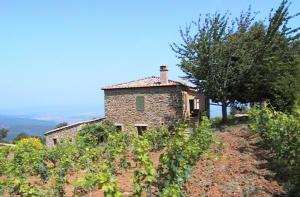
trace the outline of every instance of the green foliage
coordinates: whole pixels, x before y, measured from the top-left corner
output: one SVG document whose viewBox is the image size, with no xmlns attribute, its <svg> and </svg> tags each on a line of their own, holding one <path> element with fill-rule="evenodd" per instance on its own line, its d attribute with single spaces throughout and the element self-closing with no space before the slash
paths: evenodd
<svg viewBox="0 0 300 197">
<path fill-rule="evenodd" d="M 118 197 L 122 196 L 120 191 L 118 189 L 116 179 L 113 174 L 110 167 L 102 162 L 102 164 L 93 166 L 93 168 L 87 175 L 80 179 L 76 181 L 76 190 L 80 190 L 82 195 L 82 190 L 86 193 L 91 191 L 97 187 L 98 188 L 103 190 L 106 197 Z"/>
<path fill-rule="evenodd" d="M 178 196 L 184 196 L 184 192 L 183 185 L 188 179 L 193 167 L 203 152 L 207 150 L 213 141 L 212 134 L 211 125 L 209 121 L 206 117 L 203 117 L 201 123 L 197 129 L 190 135 L 186 134 L 187 126 L 186 124 L 181 124 L 176 127 L 174 133 L 170 138 L 168 144 L 166 148 L 166 152 L 161 156 L 160 160 L 160 164 L 158 182 L 159 190 L 162 192 L 166 192 L 174 190 L 180 191 Z"/>
<path fill-rule="evenodd" d="M 19 178 L 15 178 L 10 185 L 10 193 L 13 194 L 22 196 L 27 197 L 38 197 L 42 196 L 42 194 L 40 190 L 38 188 L 34 187 L 33 186 L 30 182 L 26 181 L 26 179 L 22 177 L 17 177 Z"/>
<path fill-rule="evenodd" d="M 105 156 L 104 154 L 106 164 L 111 167 L 114 172 L 117 170 L 117 166 L 122 166 L 120 167 L 128 168 L 130 164 L 127 161 L 127 156 L 129 148 L 130 143 L 128 134 L 125 132 L 118 132 L 116 130 L 109 132 L 108 137 L 107 143 L 105 146 Z"/>
<path fill-rule="evenodd" d="M 0 147 L 0 176 L 4 175 L 8 169 L 7 170 L 8 166 L 8 156 L 11 149 L 11 147 Z"/>
<path fill-rule="evenodd" d="M 147 196 L 151 196 L 151 185 L 155 178 L 156 171 L 153 163 L 150 157 L 150 153 L 151 149 L 152 149 L 151 144 L 147 138 L 143 136 L 140 136 L 135 133 L 134 132 L 132 136 L 133 138 L 132 142 L 133 148 L 133 152 L 136 160 L 138 164 L 138 169 L 134 171 L 133 185 L 134 189 L 134 196 L 138 196 L 138 197 L 142 196 L 143 192 L 147 192 Z"/>
<path fill-rule="evenodd" d="M 64 186 L 67 182 L 66 177 L 67 173 L 72 169 L 75 169 L 76 160 L 78 159 L 78 150 L 77 150 L 75 145 L 71 143 L 68 139 L 67 139 L 62 142 L 58 144 L 51 149 L 48 150 L 47 158 L 48 162 L 51 162 L 51 166 L 50 170 L 51 180 L 53 183 L 53 190 L 55 195 L 60 196 L 64 196 L 65 191 L 64 190 Z"/>
<path fill-rule="evenodd" d="M 250 128 L 255 131 L 259 133 L 262 139 L 263 144 L 271 150 L 274 154 L 274 158 L 278 165 L 282 167 L 285 170 L 281 173 L 288 179 L 298 195 L 300 194 L 300 173 L 300 121 L 299 116 L 295 116 L 287 114 L 280 112 L 272 111 L 266 108 L 261 110 L 255 109 L 250 110 Z"/>
<path fill-rule="evenodd" d="M 244 103 L 251 102 L 260 102 L 266 100 L 270 100 L 271 104 L 277 109 L 283 111 L 290 111 L 296 100 L 296 96 L 299 91 L 299 75 L 300 71 L 299 56 L 299 27 L 293 28 L 288 27 L 289 21 L 298 15 L 289 15 L 288 10 L 289 4 L 287 0 L 283 0 L 279 7 L 273 13 L 271 10 L 268 22 L 256 20 L 250 9 L 246 12 L 242 12 L 240 16 L 233 20 L 228 19 L 229 14 L 222 15 L 218 13 L 211 15 L 206 15 L 204 19 L 194 22 L 184 30 L 179 30 L 182 38 L 182 43 L 170 45 L 173 50 L 181 61 L 179 65 L 182 70 L 190 81 L 196 85 L 200 92 L 204 94 L 215 102 L 222 102 L 222 109 L 223 121 L 226 121 L 226 106 L 235 103 L 236 101 Z"/>
<path fill-rule="evenodd" d="M 108 123 L 104 123 L 100 125 L 91 124 L 93 125 L 87 125 L 81 129 L 78 135 L 78 137 L 81 137 L 82 143 L 85 142 L 85 144 L 91 146 L 95 146 L 107 141 L 108 133 L 113 132 L 114 130 L 114 128 L 110 125 Z"/>
<path fill-rule="evenodd" d="M 35 176 L 47 180 L 47 168 L 42 173 L 42 166 L 45 166 L 46 149 L 45 147 L 38 138 L 25 138 L 18 141 L 15 147 L 9 147 L 0 148 L 1 160 L 0 158 L 1 172 L 1 176 L 5 176 L 5 184 L 1 184 L 1 189 L 3 193 L 6 189 L 9 193 L 13 195 L 28 196 L 42 196 L 42 190 L 37 186 L 35 186 L 26 178 Z"/>
<path fill-rule="evenodd" d="M 294 28 L 288 27 L 289 21 L 298 15 L 289 15 L 289 4 L 287 0 L 283 0 L 278 8 L 269 14 L 269 19 L 267 23 L 260 21 L 253 24 L 249 30 L 244 34 L 245 40 L 243 44 L 246 56 L 241 63 L 246 69 L 241 76 L 238 88 L 235 89 L 238 100 L 244 102 L 259 102 L 263 100 L 269 100 L 274 108 L 281 111 L 290 111 L 296 101 L 296 96 L 299 90 L 299 86 L 297 89 L 297 82 L 299 85 L 299 77 L 300 69 L 299 60 L 297 64 L 297 57 L 299 57 L 299 38 L 298 27 Z"/>
<path fill-rule="evenodd" d="M 230 22 L 227 14 L 222 15 L 216 12 L 214 15 L 206 15 L 205 21 L 200 20 L 187 27 L 185 31 L 181 30 L 180 31 L 183 43 L 179 44 L 174 43 L 171 47 L 181 61 L 179 65 L 182 70 L 187 76 L 187 77 L 192 83 L 196 85 L 200 92 L 204 94 L 215 102 L 221 102 L 223 107 L 223 117 L 226 121 L 227 111 L 226 113 L 227 106 L 230 102 L 231 98 L 231 89 L 235 84 L 237 74 L 240 72 L 235 60 L 234 57 L 236 49 L 231 46 L 230 37 L 232 34 L 235 27 Z M 195 28 L 196 32 L 191 28 L 191 26 Z"/>
<path fill-rule="evenodd" d="M 99 180 L 99 184 L 98 182 L 99 187 L 103 190 L 106 197 L 118 197 L 122 196 L 121 192 L 118 190 L 116 180 L 112 174 L 111 169 L 106 165 L 101 165 L 100 168 L 100 172 L 98 176 Z"/>
<path fill-rule="evenodd" d="M 17 142 L 16 146 L 13 148 L 14 156 L 13 160 L 12 161 L 13 166 L 12 164 L 10 171 L 16 175 L 16 176 L 20 176 L 25 174 L 32 175 L 38 175 L 39 173 L 39 166 L 43 164 L 45 155 L 45 151 L 46 149 L 39 139 L 35 138 L 24 138 Z"/>
<path fill-rule="evenodd" d="M 163 190 L 162 195 L 164 197 L 178 197 L 182 196 L 182 192 L 180 187 L 178 186 L 180 185 L 174 184 L 169 184 L 171 185 L 167 185 Z"/>
<path fill-rule="evenodd" d="M 78 179 L 75 184 L 75 194 L 78 195 L 76 194 L 83 195 L 81 194 L 85 193 L 89 192 L 93 190 L 97 184 L 98 180 L 96 173 L 88 173 L 87 175 L 82 178 Z"/>
<path fill-rule="evenodd" d="M 163 149 L 165 147 L 170 136 L 170 132 L 169 131 L 166 127 L 162 127 L 162 128 L 155 130 L 150 130 L 146 132 L 143 133 L 143 137 L 147 139 L 151 144 L 152 148 L 152 150 L 157 151 Z"/>
<path fill-rule="evenodd" d="M 187 179 L 192 167 L 200 157 L 204 150 L 208 148 L 211 142 L 211 131 L 207 128 L 210 126 L 207 119 L 203 118 L 202 124 L 193 133 L 189 134 L 185 133 L 188 125 L 180 125 L 175 128 L 174 134 L 170 134 L 169 130 L 162 128 L 156 131 L 150 131 L 144 132 L 145 136 L 140 136 L 133 132 L 129 137 L 128 132 L 117 132 L 115 128 L 108 124 L 100 126 L 89 126 L 80 131 L 76 139 L 76 143 L 71 142 L 67 137 L 59 143 L 50 149 L 46 149 L 39 139 L 35 138 L 24 138 L 18 141 L 16 147 L 6 147 L 0 148 L 0 193 L 6 191 L 11 195 L 30 196 L 57 196 L 62 197 L 66 195 L 65 188 L 67 184 L 71 184 L 75 185 L 74 194 L 81 196 L 89 193 L 95 189 L 99 189 L 103 190 L 106 196 L 121 196 L 121 192 L 118 190 L 116 177 L 120 170 L 131 167 L 127 156 L 133 155 L 136 165 L 133 177 L 133 188 L 134 196 L 153 196 L 152 192 L 156 192 L 156 187 L 160 185 L 159 192 L 160 195 L 169 196 L 177 196 L 184 195 L 183 184 Z M 159 168 L 159 176 L 150 155 L 150 152 L 165 149 L 167 150 L 161 159 L 161 168 Z M 68 175 L 74 172 L 79 172 L 83 174 L 79 179 L 71 183 L 68 180 Z M 105 142 L 98 141 L 105 135 Z M 36 183 L 31 182 L 30 178 L 36 178 Z M 2 177 L 5 178 L 3 182 Z"/>
<path fill-rule="evenodd" d="M 52 148 L 48 150 L 48 152 L 47 159 L 51 162 L 52 162 L 55 167 L 60 167 L 65 174 L 69 168 L 75 167 L 74 166 L 74 161 L 76 161 L 77 157 L 77 152 L 76 148 L 72 143 L 67 140 L 64 141 L 58 144 Z"/>
</svg>

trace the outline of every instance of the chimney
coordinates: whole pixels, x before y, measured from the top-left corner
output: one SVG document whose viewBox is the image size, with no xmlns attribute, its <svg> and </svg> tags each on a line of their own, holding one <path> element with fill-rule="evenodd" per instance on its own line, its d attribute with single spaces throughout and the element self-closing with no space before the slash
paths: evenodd
<svg viewBox="0 0 300 197">
<path fill-rule="evenodd" d="M 161 65 L 160 68 L 160 83 L 163 84 L 168 84 L 168 70 L 167 65 Z"/>
</svg>

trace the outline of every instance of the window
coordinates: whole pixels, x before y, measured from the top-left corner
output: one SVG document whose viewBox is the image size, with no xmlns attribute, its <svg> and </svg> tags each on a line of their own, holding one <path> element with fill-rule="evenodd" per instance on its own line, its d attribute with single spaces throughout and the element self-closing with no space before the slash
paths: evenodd
<svg viewBox="0 0 300 197">
<path fill-rule="evenodd" d="M 56 145 L 57 143 L 57 139 L 55 138 L 53 138 L 53 144 Z"/>
<path fill-rule="evenodd" d="M 115 128 L 117 132 L 123 131 L 123 124 L 119 123 L 115 123 Z"/>
<path fill-rule="evenodd" d="M 116 125 L 116 131 L 120 132 L 121 130 L 122 132 L 122 126 L 120 125 Z"/>
<path fill-rule="evenodd" d="M 148 130 L 147 129 L 147 126 L 136 126 L 138 135 L 142 135 L 144 131 Z"/>
<path fill-rule="evenodd" d="M 200 104 L 200 100 L 198 99 L 190 99 L 189 102 L 190 112 L 190 116 L 193 117 L 197 117 L 199 112 Z"/>
<path fill-rule="evenodd" d="M 136 99 L 136 110 L 142 112 L 144 111 L 144 96 L 137 96 Z"/>
</svg>

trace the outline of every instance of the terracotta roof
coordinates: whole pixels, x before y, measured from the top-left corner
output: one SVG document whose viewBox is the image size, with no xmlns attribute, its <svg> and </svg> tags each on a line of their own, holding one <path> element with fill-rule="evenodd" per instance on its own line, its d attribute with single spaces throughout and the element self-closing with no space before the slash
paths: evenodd
<svg viewBox="0 0 300 197">
<path fill-rule="evenodd" d="M 45 135 L 56 132 L 63 130 L 68 129 L 79 126 L 84 124 L 88 124 L 93 123 L 100 122 L 106 119 L 104 118 L 97 118 L 95 119 L 94 119 L 86 121 L 79 122 L 75 123 L 65 126 L 50 130 L 51 131 L 47 131 L 47 132 L 43 134 Z"/>
<path fill-rule="evenodd" d="M 133 88 L 150 87 L 170 86 L 179 86 L 177 85 L 188 86 L 183 83 L 176 81 L 172 80 L 168 80 L 168 83 L 166 84 L 161 84 L 160 81 L 160 77 L 151 76 L 146 78 L 132 81 L 118 84 L 107 86 L 103 88 L 102 89 L 102 90 L 115 89 Z"/>
</svg>

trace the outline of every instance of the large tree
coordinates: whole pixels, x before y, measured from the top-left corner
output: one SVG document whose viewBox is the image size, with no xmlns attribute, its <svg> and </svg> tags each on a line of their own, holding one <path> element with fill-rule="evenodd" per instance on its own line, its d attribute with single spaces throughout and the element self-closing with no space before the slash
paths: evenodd
<svg viewBox="0 0 300 197">
<path fill-rule="evenodd" d="M 273 107 L 278 110 L 286 111 L 290 111 L 296 100 L 297 90 L 297 83 L 299 83 L 299 63 L 297 63 L 297 56 L 299 56 L 299 36 L 298 32 L 299 28 L 288 28 L 288 22 L 298 14 L 290 16 L 288 12 L 288 1 L 284 0 L 274 13 L 271 11 L 267 24 L 261 21 L 255 22 L 251 27 L 244 35 L 245 40 L 242 44 L 245 51 L 246 56 L 242 57 L 241 66 L 245 69 L 239 81 L 239 86 L 235 90 L 234 96 L 238 101 L 245 102 L 261 102 L 265 100 L 269 100 Z"/>
<path fill-rule="evenodd" d="M 213 15 L 206 15 L 204 22 L 199 20 L 186 28 L 185 31 L 181 30 L 180 31 L 183 42 L 179 44 L 175 43 L 171 46 L 181 61 L 179 65 L 187 76 L 189 80 L 197 86 L 200 92 L 204 94 L 215 102 L 221 102 L 223 121 L 227 120 L 227 106 L 236 102 L 260 102 L 268 99 L 279 107 L 285 108 L 292 105 L 295 100 L 295 89 L 297 81 L 296 75 L 297 71 L 295 53 L 295 43 L 298 38 L 297 29 L 288 28 L 288 21 L 295 16 L 289 16 L 288 11 L 288 1 L 284 0 L 275 12 L 271 11 L 268 23 L 266 24 L 261 21 L 256 21 L 250 9 L 246 12 L 242 12 L 240 16 L 234 20 L 230 21 L 227 14 L 223 15 L 217 13 Z"/>
<path fill-rule="evenodd" d="M 226 121 L 227 117 L 227 107 L 230 103 L 234 103 L 233 90 L 238 84 L 239 75 L 244 71 L 239 64 L 240 56 L 244 55 L 243 51 L 239 50 L 243 37 L 243 33 L 247 31 L 249 28 L 253 19 L 249 10 L 247 13 L 242 13 L 236 23 L 230 21 L 227 14 L 222 15 L 218 13 L 212 15 L 207 15 L 203 23 L 200 19 L 192 24 L 196 28 L 196 32 L 193 32 L 191 25 L 186 28 L 185 31 L 181 30 L 180 31 L 183 43 L 179 44 L 174 43 L 171 47 L 176 52 L 177 56 L 181 61 L 179 65 L 190 81 L 196 85 L 200 92 L 204 94 L 215 102 L 222 102 L 222 113 L 223 121 Z"/>
</svg>

